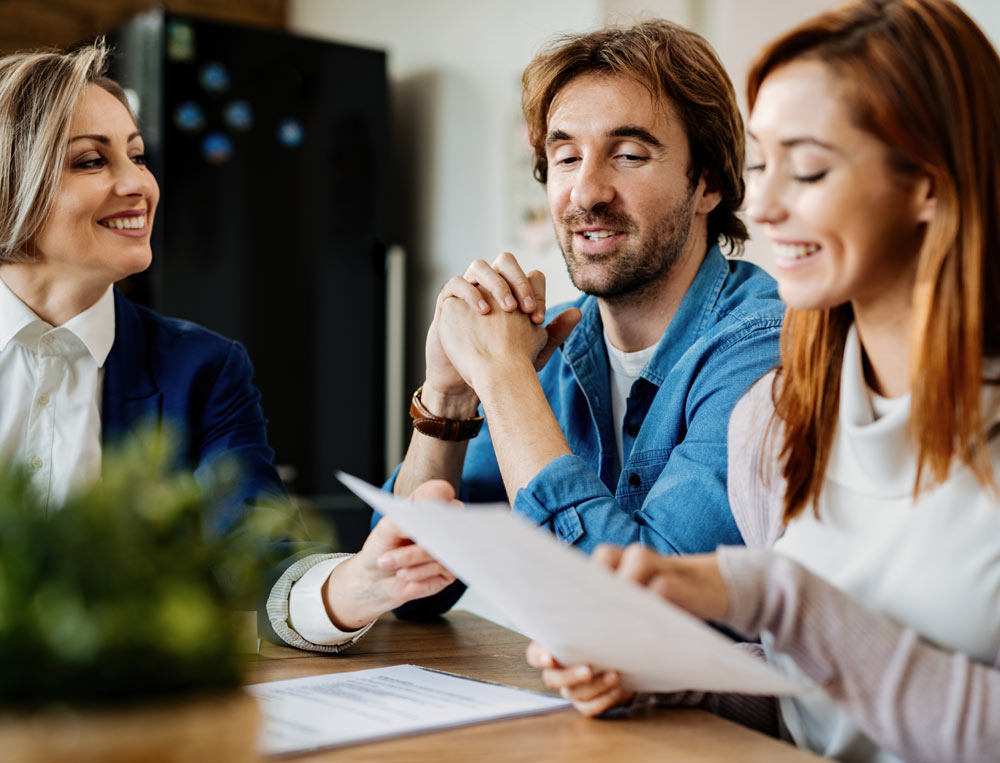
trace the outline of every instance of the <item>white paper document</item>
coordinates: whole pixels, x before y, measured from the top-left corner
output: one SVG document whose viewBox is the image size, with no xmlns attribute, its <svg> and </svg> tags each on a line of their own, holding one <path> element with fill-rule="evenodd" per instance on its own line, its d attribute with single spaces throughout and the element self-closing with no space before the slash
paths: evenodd
<svg viewBox="0 0 1000 763">
<path fill-rule="evenodd" d="M 260 748 L 264 754 L 279 755 L 375 740 L 491 720 L 543 713 L 568 707 L 570 703 L 560 698 L 408 665 L 331 674 L 251 685 L 246 689 L 258 698 L 265 719 Z"/>
<path fill-rule="evenodd" d="M 439 502 L 415 502 L 399 499 L 352 476 L 339 474 L 345 485 L 380 513 L 389 516 L 406 533 L 466 583 L 504 612 L 522 633 L 541 643 L 563 664 L 585 663 L 619 671 L 626 689 L 662 692 L 689 690 L 777 695 L 796 694 L 806 688 L 785 678 L 762 661 L 751 656 L 706 624 L 642 587 L 614 576 L 610 571 L 589 562 L 588 558 L 501 504 L 468 506 L 465 510 Z"/>
</svg>

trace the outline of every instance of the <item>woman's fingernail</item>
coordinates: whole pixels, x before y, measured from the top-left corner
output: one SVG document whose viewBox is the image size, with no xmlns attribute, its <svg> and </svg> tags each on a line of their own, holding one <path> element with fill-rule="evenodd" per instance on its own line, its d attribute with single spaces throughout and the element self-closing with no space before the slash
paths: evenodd
<svg viewBox="0 0 1000 763">
<path fill-rule="evenodd" d="M 535 307 L 535 302 L 532 296 L 527 296 L 524 300 L 525 307 L 527 311 L 533 311 Z"/>
<path fill-rule="evenodd" d="M 504 303 L 507 308 L 515 308 L 517 303 L 515 299 L 511 295 L 504 298 Z"/>
<path fill-rule="evenodd" d="M 487 312 L 489 309 L 488 303 L 484 300 L 479 300 L 478 306 L 481 312 Z"/>
<path fill-rule="evenodd" d="M 589 666 L 579 666 L 574 669 L 573 673 L 574 677 L 585 679 L 590 677 L 591 672 Z"/>
</svg>

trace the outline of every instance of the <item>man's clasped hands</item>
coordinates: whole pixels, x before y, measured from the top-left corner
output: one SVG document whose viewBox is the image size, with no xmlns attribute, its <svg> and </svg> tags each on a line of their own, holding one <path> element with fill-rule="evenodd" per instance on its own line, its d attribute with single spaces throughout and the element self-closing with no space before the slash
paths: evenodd
<svg viewBox="0 0 1000 763">
<path fill-rule="evenodd" d="M 476 259 L 463 275 L 449 279 L 438 295 L 434 318 L 427 336 L 425 393 L 452 402 L 451 410 L 473 415 L 480 399 L 476 391 L 498 379 L 504 364 L 530 363 L 536 371 L 541 369 L 581 318 L 577 308 L 566 309 L 546 323 L 545 278 L 539 271 L 524 272 L 512 254 L 504 253 L 491 265 Z M 325 588 L 357 593 L 354 601 L 344 603 L 342 595 L 335 611 L 327 595 L 328 611 L 335 624 L 346 630 L 359 628 L 382 613 L 414 599 L 436 594 L 455 581 L 455 576 L 401 532 L 389 518 L 382 518 L 353 562 L 336 568 Z M 637 545 L 624 549 L 608 545 L 598 547 L 590 559 L 707 621 L 722 618 L 728 609 L 728 593 L 714 554 L 666 557 Z M 633 694 L 622 688 L 619 674 L 585 665 L 563 666 L 538 643 L 532 643 L 527 650 L 528 663 L 542 671 L 544 683 L 572 701 L 580 712 L 593 716 L 629 701 Z M 413 492 L 412 499 L 450 501 L 461 507 L 450 482 L 430 479 Z"/>
</svg>

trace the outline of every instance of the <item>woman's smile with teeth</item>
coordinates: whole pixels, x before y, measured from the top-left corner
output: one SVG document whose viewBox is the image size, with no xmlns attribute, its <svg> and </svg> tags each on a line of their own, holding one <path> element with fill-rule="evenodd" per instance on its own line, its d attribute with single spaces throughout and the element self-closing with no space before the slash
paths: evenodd
<svg viewBox="0 0 1000 763">
<path fill-rule="evenodd" d="M 121 217 L 102 220 L 98 221 L 101 226 L 117 229 L 140 229 L 145 227 L 145 216 L 141 215 L 134 217 Z"/>
<path fill-rule="evenodd" d="M 785 260 L 796 260 L 804 258 L 814 253 L 820 249 L 819 245 L 814 243 L 784 243 L 772 242 L 773 251 L 776 259 Z"/>
</svg>

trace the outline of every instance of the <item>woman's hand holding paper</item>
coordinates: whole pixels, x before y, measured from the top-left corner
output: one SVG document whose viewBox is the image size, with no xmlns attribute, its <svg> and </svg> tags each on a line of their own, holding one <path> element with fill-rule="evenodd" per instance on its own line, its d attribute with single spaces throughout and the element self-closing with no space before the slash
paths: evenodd
<svg viewBox="0 0 1000 763">
<path fill-rule="evenodd" d="M 686 557 L 665 556 L 635 544 L 625 549 L 608 545 L 598 547 L 592 556 L 593 562 L 607 566 L 619 576 L 648 588 L 670 602 L 703 619 L 718 620 L 724 617 L 728 609 L 728 593 L 714 554 L 691 555 Z M 533 642 L 528 648 L 526 657 L 529 664 L 541 670 L 545 686 L 559 690 L 562 696 L 572 701 L 577 710 L 585 715 L 596 716 L 630 701 L 636 693 L 622 689 L 619 674 L 612 670 L 599 670 L 587 665 L 564 666 L 540 644 Z"/>
<path fill-rule="evenodd" d="M 612 671 L 598 671 L 587 665 L 562 666 L 544 647 L 533 641 L 527 649 L 527 661 L 531 665 L 542 670 L 543 681 L 548 688 L 559 689 L 561 696 L 572 701 L 575 708 L 584 715 L 597 716 L 612 708 L 626 703 L 634 696 L 634 692 L 627 691 L 621 688 L 619 673 Z"/>
</svg>

